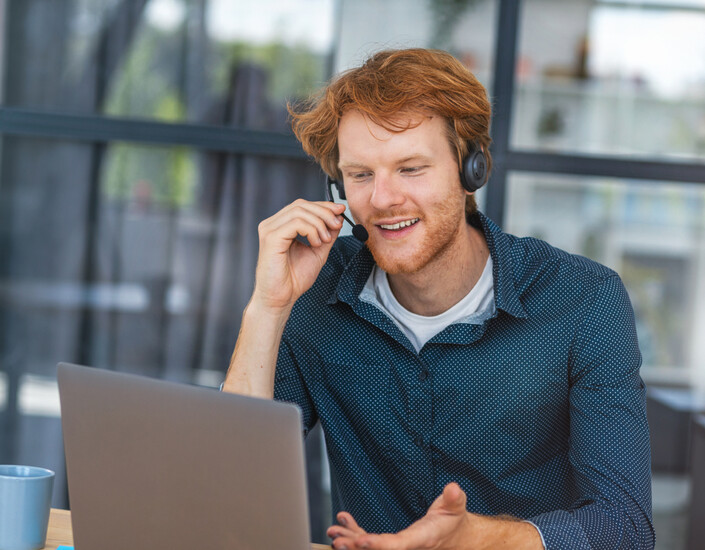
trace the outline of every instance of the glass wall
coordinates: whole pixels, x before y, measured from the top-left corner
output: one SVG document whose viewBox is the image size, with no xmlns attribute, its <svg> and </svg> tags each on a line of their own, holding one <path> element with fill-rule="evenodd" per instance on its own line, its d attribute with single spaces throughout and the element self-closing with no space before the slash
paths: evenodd
<svg viewBox="0 0 705 550">
<path fill-rule="evenodd" d="M 450 51 L 468 67 L 489 90 L 492 86 L 496 22 L 498 2 L 494 0 L 441 1 L 424 0 L 344 0 L 339 3 L 339 32 L 336 43 L 335 72 L 358 65 L 371 53 L 382 49 L 405 47 L 433 47 Z"/>
<path fill-rule="evenodd" d="M 705 159 L 705 2 L 671 0 L 658 2 L 602 0 L 578 0 L 567 2 L 556 0 L 536 0 L 523 3 L 517 70 L 517 87 L 514 99 L 516 121 L 512 133 L 512 145 L 518 148 L 605 155 L 617 155 L 648 159 Z"/>
<path fill-rule="evenodd" d="M 154 119 L 162 121 L 195 121 L 282 130 L 286 129 L 285 98 L 306 96 L 328 78 L 333 41 L 333 0 L 303 0 L 288 2 L 269 0 L 257 2 L 218 0 L 115 0 L 109 1 L 63 0 L 54 2 L 7 0 L 7 47 L 14 54 L 8 58 L 5 100 L 7 106 Z M 19 62 L 31 58 L 31 63 Z"/>
</svg>

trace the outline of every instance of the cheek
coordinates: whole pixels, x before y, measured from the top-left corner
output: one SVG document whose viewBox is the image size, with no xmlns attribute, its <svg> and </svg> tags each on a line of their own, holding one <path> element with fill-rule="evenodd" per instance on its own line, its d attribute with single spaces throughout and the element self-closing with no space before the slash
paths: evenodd
<svg viewBox="0 0 705 550">
<path fill-rule="evenodd" d="M 345 202 L 347 202 L 347 213 L 354 218 L 355 221 L 359 221 L 365 214 L 365 205 L 369 203 L 361 199 L 359 195 L 351 197 L 351 195 L 347 194 L 347 198 Z"/>
<path fill-rule="evenodd" d="M 447 190 L 447 192 L 430 195 L 427 199 L 428 208 L 445 215 L 457 214 L 459 212 L 464 211 L 464 207 L 466 199 L 466 195 L 464 190 Z"/>
<path fill-rule="evenodd" d="M 370 197 L 369 186 L 361 185 L 354 185 L 350 184 L 345 187 L 346 201 L 350 208 L 354 210 L 362 210 L 370 201 Z"/>
</svg>

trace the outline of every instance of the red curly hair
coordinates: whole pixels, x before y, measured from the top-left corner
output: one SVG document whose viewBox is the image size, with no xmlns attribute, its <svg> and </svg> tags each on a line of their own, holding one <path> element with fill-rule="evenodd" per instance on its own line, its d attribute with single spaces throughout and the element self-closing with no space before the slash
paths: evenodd
<svg viewBox="0 0 705 550">
<path fill-rule="evenodd" d="M 358 110 L 375 123 L 392 132 L 402 132 L 410 127 L 410 123 L 399 117 L 400 114 L 421 112 L 437 114 L 447 121 L 449 144 L 457 153 L 459 167 L 468 150 L 468 142 L 474 142 L 484 150 L 490 172 L 492 163 L 489 147 L 491 140 L 489 136 L 491 109 L 486 90 L 473 74 L 459 61 L 445 51 L 415 48 L 411 49 L 381 51 L 371 56 L 362 66 L 344 72 L 334 79 L 319 94 L 296 106 L 287 105 L 292 121 L 292 127 L 305 152 L 316 160 L 332 179 L 340 179 L 338 168 L 338 127 L 341 117 L 349 110 Z M 466 202 L 466 212 L 471 215 L 477 208 L 474 195 L 469 195 Z"/>
</svg>

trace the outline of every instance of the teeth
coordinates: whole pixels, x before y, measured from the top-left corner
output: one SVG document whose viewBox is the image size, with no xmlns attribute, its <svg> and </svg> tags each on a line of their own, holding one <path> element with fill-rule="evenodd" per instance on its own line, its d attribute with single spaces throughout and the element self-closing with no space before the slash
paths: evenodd
<svg viewBox="0 0 705 550">
<path fill-rule="evenodd" d="M 404 221 L 396 223 L 391 225 L 387 225 L 381 224 L 380 227 L 387 230 L 397 230 L 414 224 L 419 221 L 418 217 L 413 219 Z"/>
</svg>

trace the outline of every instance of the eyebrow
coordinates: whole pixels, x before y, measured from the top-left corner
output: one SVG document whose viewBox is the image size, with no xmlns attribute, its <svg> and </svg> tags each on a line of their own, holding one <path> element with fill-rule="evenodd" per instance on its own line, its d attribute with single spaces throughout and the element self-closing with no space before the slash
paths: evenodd
<svg viewBox="0 0 705 550">
<path fill-rule="evenodd" d="M 416 154 L 399 160 L 396 164 L 405 164 L 411 162 L 420 162 L 425 164 L 429 164 L 432 162 L 431 158 L 425 155 L 421 154 Z"/>
<path fill-rule="evenodd" d="M 369 168 L 365 165 L 361 163 L 353 162 L 344 162 L 346 163 L 341 163 L 337 166 L 340 170 L 351 169 L 367 169 Z"/>
<path fill-rule="evenodd" d="M 400 165 L 406 164 L 412 162 L 420 162 L 425 164 L 429 164 L 432 162 L 431 158 L 425 155 L 421 154 L 417 154 L 397 160 L 395 164 Z M 361 163 L 355 162 L 343 162 L 338 165 L 339 170 L 354 169 L 370 169 L 367 165 Z"/>
</svg>

